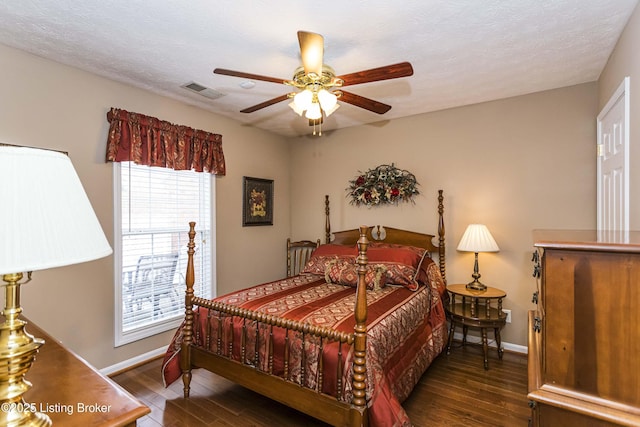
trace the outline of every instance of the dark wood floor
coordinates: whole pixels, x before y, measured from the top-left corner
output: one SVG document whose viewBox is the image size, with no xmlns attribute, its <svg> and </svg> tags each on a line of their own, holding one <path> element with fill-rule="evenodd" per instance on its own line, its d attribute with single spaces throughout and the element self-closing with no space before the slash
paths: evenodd
<svg viewBox="0 0 640 427">
<path fill-rule="evenodd" d="M 482 350 L 478 345 L 454 348 L 451 355 L 444 354 L 438 357 L 422 378 L 409 398 L 403 404 L 415 427 L 430 426 L 464 427 L 501 426 L 510 427 L 527 426 L 530 412 L 526 399 L 527 381 L 527 362 L 524 354 L 505 353 L 502 361 L 498 360 L 495 350 L 490 352 L 490 369 L 486 372 L 482 366 Z M 324 426 L 326 425 L 234 384 L 220 377 L 200 369 L 194 371 L 190 399 L 183 399 L 181 380 L 164 389 L 160 374 L 161 360 L 158 359 L 113 377 L 113 379 L 151 408 L 152 412 L 137 422 L 139 426 L 192 426 L 277 427 Z"/>
</svg>

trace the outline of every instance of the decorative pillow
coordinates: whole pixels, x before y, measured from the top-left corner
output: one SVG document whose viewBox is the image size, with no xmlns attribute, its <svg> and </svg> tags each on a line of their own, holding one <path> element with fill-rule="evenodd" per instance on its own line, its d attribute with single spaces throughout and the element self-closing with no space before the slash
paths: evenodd
<svg viewBox="0 0 640 427">
<path fill-rule="evenodd" d="M 359 276 L 357 271 L 358 267 L 354 260 L 349 261 L 337 258 L 326 263 L 325 270 L 325 280 L 329 283 L 334 283 L 347 286 L 357 287 Z M 368 290 L 378 290 L 385 286 L 386 269 L 385 265 L 375 264 L 368 264 L 365 276 L 365 282 Z"/>
<path fill-rule="evenodd" d="M 418 284 L 414 279 L 416 273 L 416 269 L 407 265 L 398 264 L 387 262 L 381 264 L 388 268 L 384 279 L 387 285 L 400 285 L 410 290 L 414 291 L 418 288 Z"/>
<path fill-rule="evenodd" d="M 426 251 L 426 250 L 420 248 L 408 246 L 386 247 L 374 246 L 367 249 L 367 258 L 372 262 L 382 261 L 385 262 L 394 262 L 413 267 L 413 268 L 417 269 Z"/>
<path fill-rule="evenodd" d="M 431 261 L 429 252 L 422 248 L 412 246 L 379 242 L 371 242 L 367 250 L 367 256 L 370 267 L 374 265 L 378 268 L 384 268 L 384 276 L 378 285 L 382 287 L 387 284 L 403 286 L 411 290 L 417 290 L 420 283 L 427 283 L 426 268 Z M 358 254 L 357 245 L 347 245 L 325 244 L 320 246 L 313 252 L 302 273 L 317 274 L 324 274 L 328 283 L 337 283 L 341 280 L 343 285 L 356 286 L 357 282 L 357 265 L 355 261 Z M 339 271 L 334 271 L 333 278 L 327 278 L 328 264 L 332 263 L 332 269 L 342 271 L 340 266 L 351 265 L 353 271 L 345 271 L 343 275 L 350 279 L 340 279 Z M 368 285 L 372 280 L 366 279 Z M 424 262 L 425 258 L 430 262 Z"/>
<path fill-rule="evenodd" d="M 358 254 L 358 252 L 355 246 L 348 246 L 332 244 L 324 244 L 315 249 L 311 255 L 309 260 L 302 271 L 302 273 L 319 274 L 325 274 L 325 264 L 330 261 L 337 259 L 350 261 L 354 260 Z"/>
<path fill-rule="evenodd" d="M 411 290 L 417 290 L 421 282 L 417 279 L 422 279 L 419 275 L 424 259 L 429 259 L 429 252 L 422 248 L 398 244 L 382 243 L 375 242 L 367 251 L 367 256 L 370 262 L 381 263 L 387 267 L 387 273 L 386 284 L 401 285 Z"/>
<path fill-rule="evenodd" d="M 356 256 L 337 256 L 333 255 L 327 256 L 314 256 L 312 255 L 302 271 L 301 274 L 318 274 L 322 275 L 325 274 L 325 268 L 328 263 L 337 260 L 355 262 Z"/>
<path fill-rule="evenodd" d="M 433 266 L 439 271 L 439 267 L 431 257 L 429 253 L 427 252 L 426 256 L 424 256 L 416 272 L 416 276 L 415 278 L 418 283 L 422 283 L 426 284 L 429 283 L 428 274 L 429 269 Z"/>
</svg>

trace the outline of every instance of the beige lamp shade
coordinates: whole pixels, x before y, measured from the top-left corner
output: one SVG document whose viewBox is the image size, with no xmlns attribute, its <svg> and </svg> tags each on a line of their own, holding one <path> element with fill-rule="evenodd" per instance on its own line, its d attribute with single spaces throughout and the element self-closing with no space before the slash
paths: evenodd
<svg viewBox="0 0 640 427">
<path fill-rule="evenodd" d="M 482 252 L 499 252 L 499 247 L 486 226 L 482 224 L 470 224 L 465 231 L 461 239 L 457 248 L 458 251 L 475 252 L 475 253 Z"/>
<path fill-rule="evenodd" d="M 496 252 L 500 249 L 486 226 L 482 224 L 470 224 L 465 231 L 457 248 L 458 251 L 475 252 L 474 271 L 472 275 L 474 280 L 466 285 L 467 289 L 478 291 L 482 291 L 486 290 L 486 286 L 478 280 L 482 276 L 479 272 L 478 253 L 481 252 Z"/>
<path fill-rule="evenodd" d="M 0 200 L 4 207 L 0 211 L 0 274 L 19 273 L 75 264 L 100 258 L 109 255 L 112 251 L 69 157 L 59 152 L 34 148 L 0 145 Z"/>
</svg>

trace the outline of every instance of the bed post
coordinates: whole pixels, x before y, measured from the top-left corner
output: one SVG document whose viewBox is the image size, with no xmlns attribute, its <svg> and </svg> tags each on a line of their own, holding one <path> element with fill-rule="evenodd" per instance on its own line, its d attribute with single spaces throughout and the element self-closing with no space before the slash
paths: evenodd
<svg viewBox="0 0 640 427">
<path fill-rule="evenodd" d="M 190 229 L 188 233 L 189 239 L 187 246 L 188 259 L 187 263 L 186 278 L 185 307 L 185 319 L 183 331 L 183 340 L 181 345 L 180 364 L 182 372 L 183 388 L 184 397 L 188 399 L 190 390 L 191 372 L 190 347 L 193 339 L 193 326 L 194 316 L 192 299 L 194 295 L 193 287 L 194 283 L 194 268 L 193 257 L 195 250 L 195 222 L 189 222 Z"/>
<path fill-rule="evenodd" d="M 443 201 L 443 191 L 441 188 L 438 192 L 438 207 L 439 221 L 438 225 L 439 245 L 439 262 L 440 272 L 443 280 L 446 285 L 447 282 L 446 278 L 445 247 L 445 227 L 443 217 L 444 208 Z"/>
<path fill-rule="evenodd" d="M 360 236 L 357 243 L 359 254 L 356 261 L 358 265 L 358 280 L 356 301 L 354 311 L 355 322 L 354 333 L 354 344 L 353 377 L 352 382 L 353 396 L 351 408 L 351 427 L 359 427 L 367 425 L 366 403 L 366 338 L 367 328 L 366 324 L 367 314 L 366 286 L 365 279 L 368 261 L 366 253 L 369 243 L 366 237 L 368 230 L 368 226 L 360 226 Z"/>
<path fill-rule="evenodd" d="M 325 195 L 325 243 L 329 244 L 331 240 L 330 221 L 330 216 L 329 199 L 329 195 Z"/>
</svg>

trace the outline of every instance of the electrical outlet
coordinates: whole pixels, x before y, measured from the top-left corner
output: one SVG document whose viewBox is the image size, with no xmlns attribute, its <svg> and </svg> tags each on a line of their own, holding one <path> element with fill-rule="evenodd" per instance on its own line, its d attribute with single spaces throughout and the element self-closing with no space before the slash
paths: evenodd
<svg viewBox="0 0 640 427">
<path fill-rule="evenodd" d="M 503 309 L 502 311 L 506 314 L 506 323 L 511 323 L 511 310 L 507 309 Z"/>
</svg>

